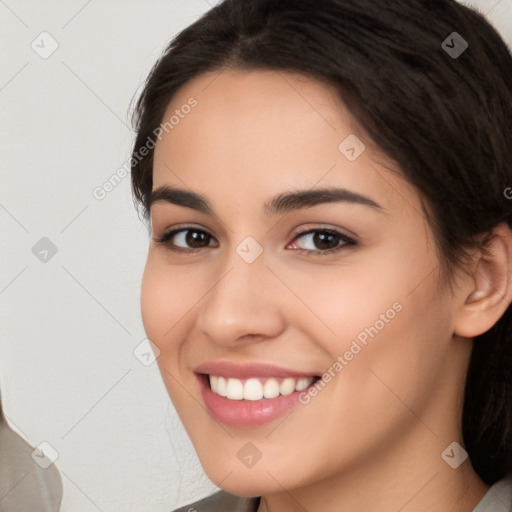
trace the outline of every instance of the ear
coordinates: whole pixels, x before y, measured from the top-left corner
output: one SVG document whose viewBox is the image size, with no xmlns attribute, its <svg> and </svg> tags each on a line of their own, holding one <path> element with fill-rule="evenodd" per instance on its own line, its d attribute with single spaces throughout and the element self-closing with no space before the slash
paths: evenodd
<svg viewBox="0 0 512 512">
<path fill-rule="evenodd" d="M 464 337 L 471 338 L 482 334 L 490 329 L 500 318 L 512 302 L 512 231 L 506 223 L 501 223 L 493 228 L 486 238 L 485 246 L 476 250 L 473 256 L 469 273 L 462 278 L 460 300 L 456 313 L 454 329 L 455 334 Z"/>
</svg>

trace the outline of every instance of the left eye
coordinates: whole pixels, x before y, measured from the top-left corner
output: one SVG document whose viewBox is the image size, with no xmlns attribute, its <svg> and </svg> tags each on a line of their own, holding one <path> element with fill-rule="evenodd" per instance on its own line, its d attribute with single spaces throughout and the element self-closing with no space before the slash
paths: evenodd
<svg viewBox="0 0 512 512">
<path fill-rule="evenodd" d="M 331 252 L 340 248 L 346 245 L 355 245 L 356 242 L 342 233 L 332 230 L 313 230 L 300 234 L 294 239 L 293 248 L 316 252 Z M 303 241 L 298 248 L 296 241 L 300 239 L 304 240 Z"/>
</svg>

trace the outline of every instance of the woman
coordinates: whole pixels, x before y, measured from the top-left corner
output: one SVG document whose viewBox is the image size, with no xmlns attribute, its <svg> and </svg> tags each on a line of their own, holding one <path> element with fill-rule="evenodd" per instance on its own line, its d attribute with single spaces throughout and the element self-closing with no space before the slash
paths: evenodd
<svg viewBox="0 0 512 512">
<path fill-rule="evenodd" d="M 265 511 L 486 511 L 512 508 L 512 204 L 505 191 L 512 185 L 512 59 L 504 42 L 480 14 L 451 0 L 315 0 L 225 0 L 179 34 L 154 66 L 137 103 L 132 175 L 133 193 L 151 227 L 151 241 L 140 294 L 145 332 L 160 352 L 158 363 L 164 382 L 207 475 L 223 491 L 180 510 Z"/>
</svg>

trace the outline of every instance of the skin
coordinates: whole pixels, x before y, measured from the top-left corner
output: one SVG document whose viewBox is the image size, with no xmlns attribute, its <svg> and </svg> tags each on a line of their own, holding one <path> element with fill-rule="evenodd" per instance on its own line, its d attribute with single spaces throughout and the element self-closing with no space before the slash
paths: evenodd
<svg viewBox="0 0 512 512">
<path fill-rule="evenodd" d="M 161 352 L 157 359 L 163 380 L 209 478 L 223 489 L 240 496 L 262 496 L 259 511 L 430 511 L 434 510 L 471 511 L 489 489 L 474 472 L 469 459 L 453 470 L 440 455 L 454 441 L 461 443 L 462 393 L 472 345 L 471 336 L 492 326 L 507 305 L 488 301 L 490 278 L 477 280 L 466 272 L 456 272 L 454 292 L 441 278 L 439 258 L 433 236 L 421 210 L 419 194 L 371 144 L 330 86 L 292 72 L 226 70 L 199 76 L 185 85 L 171 101 L 165 119 L 193 96 L 199 104 L 156 144 L 154 159 L 154 189 L 165 184 L 203 194 L 212 205 L 214 215 L 161 201 L 151 205 L 151 241 L 142 284 L 141 307 L 145 332 Z M 403 308 L 309 404 L 296 406 L 288 416 L 260 427 L 232 427 L 219 424 L 207 411 L 192 369 L 207 361 L 259 362 L 322 375 L 365 327 L 372 325 L 397 301 Z M 272 197 L 293 190 L 340 186 L 371 198 L 381 209 L 341 202 L 321 204 L 282 214 L 266 216 L 262 205 Z M 189 254 L 177 254 L 155 240 L 168 231 L 188 226 L 210 234 L 213 239 Z M 343 245 L 339 251 L 321 256 L 310 235 L 296 236 L 310 229 L 335 229 L 355 239 L 357 245 Z M 352 163 L 337 148 L 349 134 L 356 134 L 367 149 Z M 252 236 L 264 250 L 253 263 L 246 263 L 235 250 L 247 236 Z M 247 469 L 236 453 L 250 441 L 263 455 L 253 467 Z M 501 262 L 510 262 L 510 239 L 496 246 L 507 254 Z M 174 243 L 187 249 L 184 237 L 174 237 Z M 508 283 L 501 300 L 511 302 Z M 485 291 L 474 292 L 480 283 Z"/>
</svg>

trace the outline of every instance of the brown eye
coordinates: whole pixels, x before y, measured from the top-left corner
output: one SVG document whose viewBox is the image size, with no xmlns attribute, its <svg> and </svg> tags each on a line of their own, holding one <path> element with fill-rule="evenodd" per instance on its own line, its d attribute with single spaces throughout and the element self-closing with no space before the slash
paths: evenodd
<svg viewBox="0 0 512 512">
<path fill-rule="evenodd" d="M 194 248 L 198 248 L 208 246 L 210 241 L 212 237 L 208 234 L 202 231 L 186 230 L 185 241 L 190 247 Z"/>
<path fill-rule="evenodd" d="M 303 250 L 310 253 L 325 254 L 339 250 L 345 246 L 350 245 L 357 245 L 354 240 L 339 232 L 334 230 L 318 230 L 312 230 L 299 234 L 294 240 L 293 244 L 295 249 Z M 297 242 L 302 239 L 301 243 Z"/>
<path fill-rule="evenodd" d="M 214 240 L 213 236 L 206 232 L 198 229 L 187 228 L 178 230 L 171 231 L 165 234 L 157 240 L 158 243 L 166 245 L 171 250 L 178 252 L 183 252 L 192 251 L 196 249 L 200 249 L 211 246 L 216 246 L 216 243 L 212 243 Z"/>
<path fill-rule="evenodd" d="M 333 248 L 339 245 L 339 238 L 335 234 L 323 232 L 316 232 L 313 237 L 313 244 L 320 250 Z"/>
</svg>

